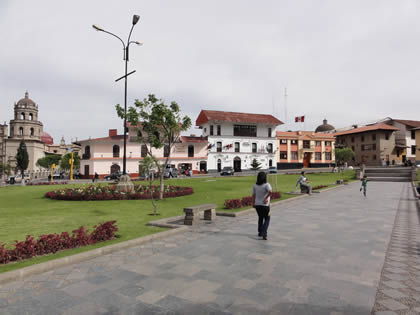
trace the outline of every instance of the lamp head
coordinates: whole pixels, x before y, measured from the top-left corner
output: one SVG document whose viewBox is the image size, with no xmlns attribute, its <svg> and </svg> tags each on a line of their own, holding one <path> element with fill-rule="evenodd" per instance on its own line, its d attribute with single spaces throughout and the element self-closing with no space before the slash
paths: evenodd
<svg viewBox="0 0 420 315">
<path fill-rule="evenodd" d="M 142 42 L 136 41 L 134 43 L 140 46 L 144 45 L 143 44 Z"/>
<path fill-rule="evenodd" d="M 132 23 L 133 25 L 137 24 L 138 20 L 139 22 L 140 16 L 138 15 L 133 15 Z"/>
<path fill-rule="evenodd" d="M 92 25 L 93 28 L 98 31 L 104 31 L 102 28 L 96 25 Z"/>
</svg>

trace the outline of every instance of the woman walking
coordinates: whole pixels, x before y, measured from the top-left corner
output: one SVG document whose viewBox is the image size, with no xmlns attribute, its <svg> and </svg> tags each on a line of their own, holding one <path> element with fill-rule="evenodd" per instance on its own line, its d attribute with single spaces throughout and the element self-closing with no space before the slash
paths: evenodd
<svg viewBox="0 0 420 315">
<path fill-rule="evenodd" d="M 270 199 L 272 192 L 272 187 L 267 181 L 266 172 L 259 172 L 257 176 L 257 183 L 253 186 L 252 195 L 252 206 L 256 209 L 258 216 L 258 236 L 263 237 L 264 240 L 267 240 L 267 232 L 270 220 Z"/>
</svg>

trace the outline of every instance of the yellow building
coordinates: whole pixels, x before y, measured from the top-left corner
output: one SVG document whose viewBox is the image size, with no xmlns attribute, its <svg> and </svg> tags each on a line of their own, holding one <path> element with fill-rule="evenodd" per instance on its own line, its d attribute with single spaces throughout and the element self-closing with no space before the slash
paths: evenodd
<svg viewBox="0 0 420 315">
<path fill-rule="evenodd" d="M 417 128 L 413 130 L 415 130 L 416 147 L 416 161 L 418 165 L 420 162 L 420 127 Z"/>
</svg>

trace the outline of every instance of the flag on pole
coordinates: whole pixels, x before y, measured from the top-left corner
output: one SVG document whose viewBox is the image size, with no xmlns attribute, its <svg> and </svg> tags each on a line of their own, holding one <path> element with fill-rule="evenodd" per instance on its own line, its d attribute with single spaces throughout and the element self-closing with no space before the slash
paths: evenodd
<svg viewBox="0 0 420 315">
<path fill-rule="evenodd" d="M 295 122 L 304 122 L 304 120 L 305 116 L 299 116 L 295 117 Z"/>
</svg>

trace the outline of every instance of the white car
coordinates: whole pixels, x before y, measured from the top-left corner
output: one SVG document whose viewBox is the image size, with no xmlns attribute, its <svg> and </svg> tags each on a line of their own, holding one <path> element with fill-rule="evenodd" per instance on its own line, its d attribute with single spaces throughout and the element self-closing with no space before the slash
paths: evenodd
<svg viewBox="0 0 420 315">
<path fill-rule="evenodd" d="M 11 180 L 14 181 L 14 183 L 22 183 L 22 176 L 20 173 L 12 176 L 9 176 L 8 180 L 8 184 L 9 182 L 10 184 Z M 25 174 L 24 177 L 25 183 L 28 182 L 29 182 L 30 178 L 31 177 L 27 174 Z M 13 177 L 13 180 L 12 179 Z"/>
</svg>

